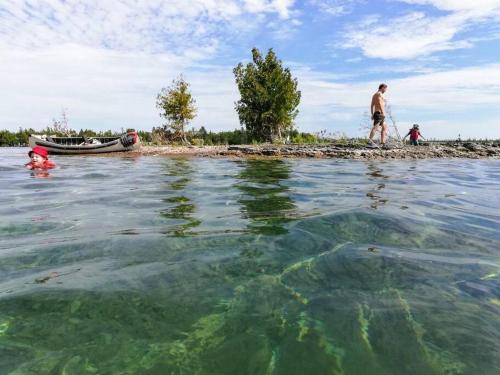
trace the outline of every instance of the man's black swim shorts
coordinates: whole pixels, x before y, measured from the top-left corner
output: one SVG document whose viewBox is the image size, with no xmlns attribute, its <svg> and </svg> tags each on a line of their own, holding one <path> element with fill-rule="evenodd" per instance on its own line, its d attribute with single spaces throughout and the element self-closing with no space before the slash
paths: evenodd
<svg viewBox="0 0 500 375">
<path fill-rule="evenodd" d="M 373 118 L 374 122 L 374 126 L 380 125 L 381 126 L 383 125 L 385 118 L 385 117 L 382 113 L 377 111 L 377 112 L 374 113 Z"/>
</svg>

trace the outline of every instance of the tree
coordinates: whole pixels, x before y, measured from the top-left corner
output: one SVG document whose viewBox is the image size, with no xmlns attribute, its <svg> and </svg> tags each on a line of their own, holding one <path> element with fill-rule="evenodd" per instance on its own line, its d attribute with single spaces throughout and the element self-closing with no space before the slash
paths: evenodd
<svg viewBox="0 0 500 375">
<path fill-rule="evenodd" d="M 29 138 L 30 134 L 35 134 L 36 132 L 35 130 L 31 128 L 29 129 L 24 129 L 20 127 L 17 133 L 16 134 L 17 140 L 18 138 L 18 143 L 22 145 L 28 145 L 29 143 Z"/>
<path fill-rule="evenodd" d="M 198 135 L 200 138 L 205 140 L 207 136 L 208 133 L 207 132 L 204 126 L 201 126 L 201 127 L 198 132 Z"/>
<path fill-rule="evenodd" d="M 69 136 L 73 132 L 71 128 L 69 126 L 68 119 L 66 113 L 66 109 L 62 107 L 61 111 L 61 115 L 60 119 L 56 119 L 54 117 L 52 120 L 52 130 L 53 130 L 55 134 L 60 134 L 65 136 Z"/>
<path fill-rule="evenodd" d="M 402 139 L 397 126 L 395 118 L 392 111 L 392 106 L 386 99 L 385 106 L 385 111 L 387 116 L 390 120 L 392 124 L 392 127 L 394 131 L 394 136 L 391 136 L 390 131 L 387 132 L 390 134 L 388 134 L 390 138 L 395 138 L 398 142 L 402 142 Z"/>
<path fill-rule="evenodd" d="M 300 102 L 301 92 L 297 89 L 298 85 L 297 79 L 292 77 L 289 68 L 283 68 L 282 63 L 271 48 L 264 59 L 259 50 L 255 47 L 252 51 L 253 61 L 244 67 L 242 63 L 238 64 L 233 70 L 241 98 L 234 104 L 241 124 L 245 126 L 250 138 L 260 141 L 272 141 L 277 138 L 281 140 L 283 133 L 292 129 L 298 112 L 297 108 Z"/>
<path fill-rule="evenodd" d="M 18 139 L 15 134 L 7 130 L 1 130 L 0 133 L 0 146 L 15 146 L 19 143 Z"/>
<path fill-rule="evenodd" d="M 189 144 L 185 134 L 185 128 L 188 124 L 190 120 L 194 119 L 196 115 L 195 101 L 189 91 L 189 83 L 187 83 L 181 75 L 178 79 L 172 81 L 172 85 L 167 88 L 163 88 L 158 95 L 156 104 L 157 108 L 161 110 L 160 116 L 167 120 L 167 124 L 164 125 L 164 129 L 165 133 L 169 129 L 173 130 L 173 135 L 174 139 L 180 139 L 184 143 Z"/>
</svg>

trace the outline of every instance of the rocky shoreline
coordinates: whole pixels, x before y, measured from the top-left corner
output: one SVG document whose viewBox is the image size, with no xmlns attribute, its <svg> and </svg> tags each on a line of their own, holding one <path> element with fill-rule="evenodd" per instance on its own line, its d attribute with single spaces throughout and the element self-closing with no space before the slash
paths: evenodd
<svg viewBox="0 0 500 375">
<path fill-rule="evenodd" d="M 449 142 L 433 143 L 418 146 L 394 146 L 387 149 L 371 149 L 361 144 L 340 143 L 309 145 L 275 145 L 271 144 L 257 145 L 217 146 L 192 147 L 182 146 L 142 146 L 140 150 L 131 152 L 132 154 L 156 156 L 161 155 L 181 155 L 201 157 L 257 157 L 312 158 L 365 159 L 373 160 L 390 159 L 418 159 L 451 158 L 479 159 L 484 158 L 500 158 L 500 143 Z"/>
</svg>

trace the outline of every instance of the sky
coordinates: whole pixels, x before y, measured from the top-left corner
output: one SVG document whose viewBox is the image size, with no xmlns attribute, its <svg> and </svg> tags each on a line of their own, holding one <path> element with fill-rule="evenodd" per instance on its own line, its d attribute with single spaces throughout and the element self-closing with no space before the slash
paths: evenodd
<svg viewBox="0 0 500 375">
<path fill-rule="evenodd" d="M 249 63 L 253 46 L 265 52 L 271 47 L 298 80 L 302 96 L 296 126 L 301 131 L 364 136 L 372 94 L 381 82 L 389 85 L 386 97 L 399 130 L 405 133 L 412 123 L 420 123 L 422 134 L 428 138 L 500 138 L 500 0 L 303 0 L 105 0 L 0 0 L 0 129 L 15 130 L 19 127 L 39 129 L 49 125 L 65 110 L 71 127 L 98 130 L 129 128 L 148 130 L 163 123 L 155 104 L 157 94 L 181 74 L 189 82 L 198 107 L 198 115 L 191 125 L 216 131 L 240 128 L 234 102 L 239 98 L 232 71 L 239 62 Z"/>
</svg>

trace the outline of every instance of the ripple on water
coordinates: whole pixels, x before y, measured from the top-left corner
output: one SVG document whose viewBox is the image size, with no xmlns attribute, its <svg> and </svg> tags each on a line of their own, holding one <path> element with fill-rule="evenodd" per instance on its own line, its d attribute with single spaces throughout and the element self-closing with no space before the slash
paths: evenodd
<svg viewBox="0 0 500 375">
<path fill-rule="evenodd" d="M 33 223 L 8 224 L 10 225 L 0 226 L 0 236 L 7 239 L 22 239 L 23 237 L 27 237 L 37 235 L 41 235 L 43 234 L 49 236 L 54 233 L 72 229 L 74 228 L 74 223 L 66 223 L 45 221 L 45 217 L 41 217 L 38 219 L 32 219 Z"/>
<path fill-rule="evenodd" d="M 52 171 L 49 181 L 36 180 L 11 168 L 0 177 L 13 183 L 0 185 L 0 212 L 10 213 L 0 218 L 0 370 L 1 374 L 100 373 L 157 374 L 169 373 L 230 374 L 364 374 L 369 367 L 372 374 L 494 374 L 500 366 L 499 322 L 500 310 L 500 271 L 498 226 L 500 203 L 491 198 L 499 194 L 498 163 L 438 161 L 384 162 L 351 162 L 324 160 L 263 161 L 197 159 L 57 157 L 61 169 Z M 5 160 L 22 166 L 25 150 Z"/>
</svg>

